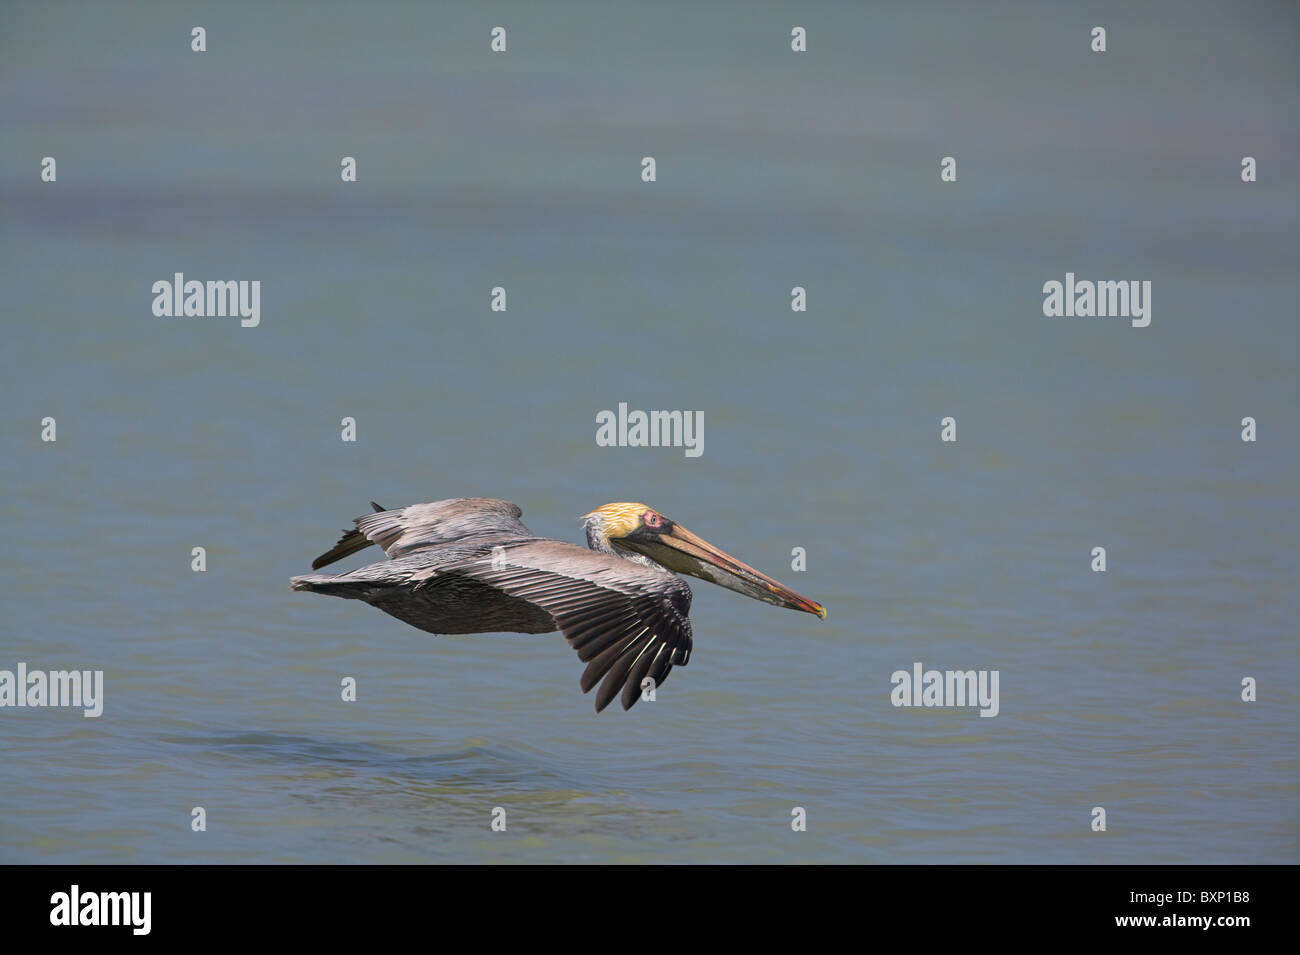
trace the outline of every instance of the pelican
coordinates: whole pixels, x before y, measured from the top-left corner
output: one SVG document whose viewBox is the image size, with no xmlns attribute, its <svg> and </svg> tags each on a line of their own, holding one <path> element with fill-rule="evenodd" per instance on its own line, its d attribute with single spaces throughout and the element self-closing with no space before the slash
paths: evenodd
<svg viewBox="0 0 1300 955">
<path fill-rule="evenodd" d="M 661 687 L 672 667 L 688 664 L 693 644 L 689 613 L 693 593 L 677 573 L 693 575 L 764 602 L 825 617 L 827 610 L 716 548 L 657 511 L 639 503 L 610 503 L 583 516 L 588 549 L 563 541 L 536 537 L 521 523 L 522 509 L 508 501 L 484 498 L 458 498 L 388 510 L 371 501 L 374 512 L 358 518 L 332 549 L 312 561 L 314 571 L 377 543 L 389 559 L 341 575 L 315 574 L 291 577 L 291 589 L 361 600 L 423 631 L 440 634 L 497 632 L 546 633 L 560 630 L 586 667 L 579 683 L 584 694 L 603 679 L 594 704 L 599 714 L 622 689 L 621 704 L 626 711 L 640 698 L 646 678 Z"/>
</svg>

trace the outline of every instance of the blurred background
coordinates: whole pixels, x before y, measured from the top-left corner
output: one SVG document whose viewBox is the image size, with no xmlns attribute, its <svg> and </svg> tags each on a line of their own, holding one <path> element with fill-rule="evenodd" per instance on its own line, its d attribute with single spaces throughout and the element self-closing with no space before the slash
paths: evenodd
<svg viewBox="0 0 1300 955">
<path fill-rule="evenodd" d="M 104 716 L 57 708 L 0 710 L 0 862 L 1300 862 L 1297 348 L 1297 11 L 1293 4 L 1132 4 L 574 3 L 12 4 L 0 11 L 0 408 L 2 667 L 103 669 Z M 577 686 L 582 667 L 558 634 L 433 637 L 366 607 L 287 589 L 374 498 L 389 507 L 462 495 L 515 500 L 534 533 L 580 542 L 579 516 L 608 501 L 642 501 L 830 609 L 828 620 L 788 613 L 695 581 L 695 654 L 648 705 L 596 714 Z M 890 673 L 925 668 L 1000 670 L 1000 713 L 892 707 Z M 154 317 L 152 284 L 178 272 L 196 280 L 260 280 L 262 320 Z M 595 414 L 618 407 L 703 411 L 705 450 L 597 447 Z M 1152 282 L 1152 320 L 1043 317 L 1043 283 L 1078 278 Z M 1241 182 L 1241 157 L 1257 158 L 1259 182 Z M 1240 702 L 1242 678 L 1259 680 L 1259 702 Z M 1090 52 L 1091 27 L 1107 28 L 1107 53 Z M 342 157 L 356 157 L 359 182 L 340 182 Z M 942 417 L 957 419 L 957 443 L 939 442 Z M 942 157 L 957 159 L 957 182 L 939 182 Z M 791 287 L 807 288 L 808 311 L 791 312 Z M 358 702 L 339 701 L 344 676 L 358 680 Z M 1107 547 L 1107 572 L 1090 571 L 1092 547 Z M 494 26 L 507 29 L 507 53 L 489 51 Z M 790 51 L 792 27 L 807 29 L 807 53 Z M 1258 420 L 1258 442 L 1240 440 L 1242 417 Z M 492 287 L 507 289 L 508 311 L 489 310 Z M 808 832 L 791 832 L 792 807 L 807 809 Z M 43 417 L 57 419 L 57 443 L 39 440 Z M 44 156 L 57 159 L 57 183 L 39 180 Z M 1107 833 L 1089 830 L 1094 806 L 1107 809 Z M 193 806 L 206 808 L 207 832 L 190 832 Z M 657 159 L 657 182 L 640 181 L 643 156 Z M 358 441 L 339 440 L 344 416 L 357 419 Z M 205 27 L 207 52 L 190 51 L 192 27 Z M 495 806 L 507 809 L 507 832 L 488 829 Z M 194 546 L 207 548 L 207 572 L 191 572 Z M 791 548 L 806 548 L 807 571 L 791 571 Z"/>
</svg>

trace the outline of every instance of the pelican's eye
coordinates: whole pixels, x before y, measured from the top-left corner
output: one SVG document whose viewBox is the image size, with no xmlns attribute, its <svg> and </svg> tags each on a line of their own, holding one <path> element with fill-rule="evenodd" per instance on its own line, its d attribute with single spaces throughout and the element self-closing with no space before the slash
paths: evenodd
<svg viewBox="0 0 1300 955">
<path fill-rule="evenodd" d="M 643 522 L 646 527 L 653 529 L 660 529 L 662 522 L 662 517 L 653 511 L 647 511 L 643 516 Z"/>
</svg>

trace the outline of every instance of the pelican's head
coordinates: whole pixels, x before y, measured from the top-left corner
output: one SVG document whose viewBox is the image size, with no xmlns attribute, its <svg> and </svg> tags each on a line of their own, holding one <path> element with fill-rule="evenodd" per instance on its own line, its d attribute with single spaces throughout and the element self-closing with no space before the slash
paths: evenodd
<svg viewBox="0 0 1300 955">
<path fill-rule="evenodd" d="M 804 598 L 778 582 L 728 555 L 653 509 L 638 503 L 611 503 L 593 511 L 584 517 L 589 545 L 598 550 L 638 554 L 674 572 L 698 577 L 764 602 L 810 613 L 825 619 L 826 610 L 822 605 Z"/>
</svg>

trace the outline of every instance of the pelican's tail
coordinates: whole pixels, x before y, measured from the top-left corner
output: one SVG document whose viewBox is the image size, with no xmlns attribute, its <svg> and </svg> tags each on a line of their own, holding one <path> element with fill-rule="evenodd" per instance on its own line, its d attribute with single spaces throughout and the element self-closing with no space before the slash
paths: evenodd
<svg viewBox="0 0 1300 955">
<path fill-rule="evenodd" d="M 312 564 L 312 569 L 316 570 L 349 556 L 371 545 L 373 542 L 357 529 L 346 530 L 336 545 L 328 551 L 315 559 Z M 380 513 L 386 509 L 371 500 L 371 505 L 374 511 Z M 296 587 L 293 589 L 309 589 Z"/>
<path fill-rule="evenodd" d="M 312 574 L 292 577 L 290 580 L 291 590 L 312 592 L 352 599 L 363 599 L 366 594 L 374 590 L 373 582 L 349 580 L 341 576 Z"/>
</svg>

